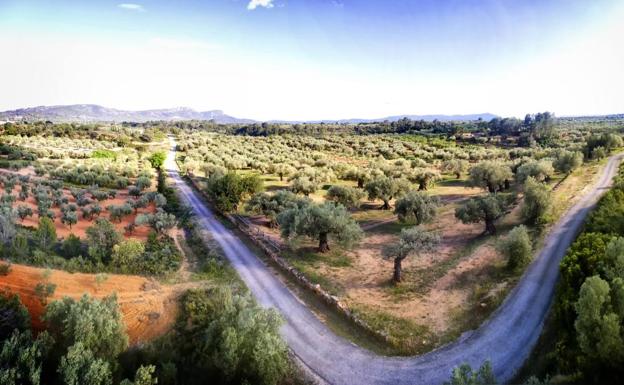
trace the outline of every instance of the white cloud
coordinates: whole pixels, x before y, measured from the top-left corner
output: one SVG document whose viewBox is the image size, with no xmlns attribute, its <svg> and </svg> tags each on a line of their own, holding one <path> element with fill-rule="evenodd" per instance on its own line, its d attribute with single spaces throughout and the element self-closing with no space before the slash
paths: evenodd
<svg viewBox="0 0 624 385">
<path fill-rule="evenodd" d="M 133 11 L 143 12 L 146 10 L 145 9 L 142 5 L 133 3 L 120 3 L 122 4 L 118 4 L 118 7 L 123 9 Z"/>
<path fill-rule="evenodd" d="M 257 8 L 258 7 L 272 8 L 274 7 L 273 0 L 250 0 L 250 1 L 247 6 L 248 11 L 249 10 L 253 10 Z"/>
</svg>

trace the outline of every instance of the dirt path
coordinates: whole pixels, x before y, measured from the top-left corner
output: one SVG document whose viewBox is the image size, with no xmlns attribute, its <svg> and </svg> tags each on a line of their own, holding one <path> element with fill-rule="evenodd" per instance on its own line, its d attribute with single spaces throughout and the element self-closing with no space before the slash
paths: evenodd
<svg viewBox="0 0 624 385">
<path fill-rule="evenodd" d="M 286 321 L 281 331 L 294 354 L 309 368 L 328 384 L 440 384 L 448 379 L 453 368 L 465 362 L 476 368 L 487 360 L 491 361 L 496 376 L 500 382 L 508 382 L 523 364 L 539 337 L 544 321 L 552 300 L 557 279 L 559 262 L 576 235 L 586 216 L 599 197 L 609 187 L 622 156 L 614 156 L 610 158 L 597 184 L 593 186 L 577 204 L 572 207 L 552 229 L 539 255 L 529 267 L 523 277 L 498 310 L 477 330 L 465 333 L 457 341 L 426 354 L 413 357 L 383 357 L 361 348 L 334 334 L 297 298 L 273 274 L 241 241 L 221 224 L 201 201 L 194 191 L 181 180 L 174 161 L 175 153 L 171 151 L 165 164 L 182 197 L 198 215 L 199 224 L 206 230 L 211 232 L 213 237 L 220 245 L 233 266 L 262 306 L 277 308 Z M 172 149 L 176 148 L 172 138 Z"/>
</svg>

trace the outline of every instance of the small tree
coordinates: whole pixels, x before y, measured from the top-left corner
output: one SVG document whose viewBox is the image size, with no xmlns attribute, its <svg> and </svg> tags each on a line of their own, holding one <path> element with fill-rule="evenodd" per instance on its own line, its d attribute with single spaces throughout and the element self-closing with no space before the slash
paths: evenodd
<svg viewBox="0 0 624 385">
<path fill-rule="evenodd" d="M 541 160 L 539 161 L 530 161 L 521 165 L 518 169 L 516 175 L 517 181 L 520 183 L 524 183 L 529 176 L 540 182 L 547 181 L 549 180 L 554 171 L 551 161 L 547 160 Z"/>
<path fill-rule="evenodd" d="M 484 161 L 470 168 L 468 182 L 470 186 L 483 188 L 492 193 L 497 192 L 509 187 L 509 183 L 513 176 L 513 174 L 509 166 L 496 161 Z"/>
<path fill-rule="evenodd" d="M 524 202 L 521 211 L 522 218 L 530 225 L 542 225 L 548 222 L 549 218 L 549 214 L 552 206 L 552 197 L 551 192 L 547 186 L 538 182 L 530 176 L 525 183 Z"/>
<path fill-rule="evenodd" d="M 420 169 L 415 169 L 409 177 L 410 180 L 418 184 L 418 191 L 424 191 L 434 184 L 434 182 L 438 180 L 440 176 L 438 172 L 433 170 L 422 168 L 418 168 Z"/>
<path fill-rule="evenodd" d="M 158 378 L 154 376 L 156 368 L 154 365 L 150 365 L 146 366 L 141 366 L 136 370 L 134 381 L 131 381 L 125 378 L 119 385 L 156 385 L 158 382 Z"/>
<path fill-rule="evenodd" d="M 72 225 L 73 225 L 77 223 L 78 219 L 77 215 L 75 211 L 67 211 L 63 213 L 61 218 L 61 222 L 69 226 L 71 231 Z"/>
<path fill-rule="evenodd" d="M 111 222 L 102 218 L 95 220 L 95 224 L 86 229 L 88 251 L 91 256 L 101 261 L 106 262 L 110 257 L 112 252 L 113 246 L 119 243 L 122 238 Z"/>
<path fill-rule="evenodd" d="M 0 207 L 0 245 L 5 245 L 10 243 L 14 238 L 17 232 L 15 225 L 15 214 L 13 210 L 8 206 Z"/>
<path fill-rule="evenodd" d="M 370 200 L 379 199 L 383 201 L 382 209 L 386 210 L 390 208 L 389 202 L 394 198 L 400 197 L 409 191 L 410 186 L 408 181 L 401 179 L 395 179 L 385 176 L 380 176 L 368 182 L 364 187 L 365 191 L 368 193 L 368 197 Z"/>
<path fill-rule="evenodd" d="M 443 162 L 442 165 L 442 171 L 450 174 L 454 174 L 457 179 L 461 178 L 461 174 L 465 172 L 468 168 L 468 163 L 466 160 L 458 159 L 451 159 Z"/>
<path fill-rule="evenodd" d="M 559 150 L 556 154 L 553 166 L 556 171 L 567 175 L 582 165 L 583 161 L 583 154 L 580 152 L 575 152 L 564 150 Z"/>
<path fill-rule="evenodd" d="M 440 241 L 440 238 L 438 234 L 426 230 L 419 226 L 402 230 L 400 236 L 399 241 L 385 248 L 383 254 L 384 258 L 394 260 L 394 266 L 393 281 L 398 284 L 402 279 L 402 263 L 404 259 L 413 254 L 419 254 L 433 251 Z"/>
<path fill-rule="evenodd" d="M 68 348 L 67 354 L 61 357 L 58 369 L 59 376 L 63 379 L 63 384 L 70 385 L 112 385 L 112 374 L 109 362 L 101 358 L 95 357 L 93 352 L 85 347 L 85 343 L 79 342 Z"/>
<path fill-rule="evenodd" d="M 19 194 L 19 199 L 23 201 L 25 201 L 29 196 L 29 185 L 25 183 L 24 182 L 21 186 L 21 188 Z"/>
<path fill-rule="evenodd" d="M 71 233 L 64 240 L 62 244 L 61 250 L 63 255 L 67 258 L 74 258 L 79 256 L 83 254 L 83 245 L 79 237 Z"/>
<path fill-rule="evenodd" d="M 98 273 L 97 275 L 96 273 L 95 279 L 96 291 L 100 291 L 99 290 L 104 283 L 108 280 L 109 276 L 105 273 Z"/>
<path fill-rule="evenodd" d="M 82 343 L 85 349 L 93 352 L 93 356 L 109 362 L 114 362 L 120 353 L 127 349 L 128 343 L 128 338 L 125 332 L 125 326 L 117 302 L 116 296 L 112 295 L 99 300 L 85 294 L 78 301 L 67 297 L 49 304 L 43 317 L 49 330 L 54 336 L 59 348 L 66 349 L 78 343 Z"/>
<path fill-rule="evenodd" d="M 291 181 L 290 190 L 296 194 L 302 194 L 307 197 L 311 194 L 318 190 L 319 186 L 318 182 L 317 182 L 306 176 L 299 176 Z"/>
<path fill-rule="evenodd" d="M 479 369 L 478 371 L 474 372 L 470 366 L 465 363 L 453 369 L 449 383 L 445 381 L 444 385 L 496 385 L 497 383 L 491 365 L 490 361 L 486 361 Z"/>
<path fill-rule="evenodd" d="M 228 212 L 235 211 L 244 197 L 260 191 L 262 186 L 262 182 L 257 175 L 251 175 L 242 177 L 232 172 L 222 176 L 214 176 L 210 177 L 207 183 L 207 192 L 212 202 L 215 204 L 216 208 L 222 212 Z"/>
<path fill-rule="evenodd" d="M 135 220 L 135 224 L 139 226 L 144 225 L 148 225 L 159 234 L 163 234 L 175 226 L 177 222 L 175 215 L 168 213 L 161 209 L 158 209 L 156 213 L 152 214 L 139 214 Z"/>
<path fill-rule="evenodd" d="M 362 235 L 362 231 L 359 226 L 350 216 L 344 206 L 332 204 L 328 202 L 320 205 L 312 204 L 301 207 L 291 208 L 281 213 L 278 217 L 278 222 L 281 227 L 281 233 L 283 238 L 287 239 L 298 236 L 304 235 L 314 239 L 318 239 L 319 243 L 318 250 L 323 253 L 330 250 L 329 243 L 329 235 L 333 236 L 337 241 L 345 245 L 348 245 L 361 239 Z"/>
<path fill-rule="evenodd" d="M 476 223 L 485 222 L 485 232 L 494 235 L 496 234 L 495 221 L 499 218 L 504 215 L 506 207 L 508 206 L 508 198 L 500 194 L 490 194 L 490 195 L 471 198 L 463 205 L 457 208 L 455 212 L 455 216 L 464 223 Z"/>
<path fill-rule="evenodd" d="M 246 210 L 250 212 L 266 216 L 269 221 L 269 227 L 278 227 L 277 217 L 280 213 L 290 208 L 291 208 L 308 204 L 311 202 L 306 198 L 301 198 L 292 192 L 287 190 L 279 190 L 272 195 L 264 192 L 254 194 L 249 200 L 246 205 Z"/>
<path fill-rule="evenodd" d="M 146 176 L 141 176 L 136 180 L 135 185 L 138 189 L 142 191 L 151 187 L 152 182 L 150 178 Z"/>
<path fill-rule="evenodd" d="M 435 217 L 437 209 L 439 205 L 439 199 L 422 192 L 410 191 L 408 194 L 398 199 L 395 205 L 395 212 L 401 222 L 410 222 L 418 225 L 430 222 Z"/>
<path fill-rule="evenodd" d="M 114 246 L 113 248 L 111 260 L 111 265 L 117 268 L 123 273 L 127 273 L 131 272 L 136 263 L 145 252 L 145 247 L 144 243 L 133 239 L 127 239 Z"/>
<path fill-rule="evenodd" d="M 271 164 L 269 168 L 269 172 L 270 172 L 278 175 L 281 182 L 285 176 L 287 177 L 295 173 L 296 169 L 288 164 L 284 163 L 274 163 L 276 164 Z"/>
<path fill-rule="evenodd" d="M 43 217 L 39 219 L 38 227 L 35 236 L 38 242 L 39 247 L 43 250 L 49 250 L 52 246 L 57 240 L 57 236 L 55 227 L 53 221 L 47 217 Z"/>
<path fill-rule="evenodd" d="M 56 284 L 49 282 L 39 282 L 35 287 L 34 291 L 40 302 L 43 306 L 47 305 L 48 300 L 54 293 L 56 288 Z"/>
<path fill-rule="evenodd" d="M 32 217 L 34 213 L 31 207 L 26 205 L 18 205 L 17 208 L 17 213 L 19 217 L 22 221 L 27 217 Z"/>
<path fill-rule="evenodd" d="M 531 259 L 532 253 L 532 247 L 530 238 L 526 226 L 520 225 L 511 230 L 507 236 L 499 242 L 498 247 L 500 251 L 507 259 L 507 265 L 510 270 L 513 270 L 519 267 L 525 266 Z"/>
<path fill-rule="evenodd" d="M 355 208 L 360 206 L 360 200 L 365 196 L 364 191 L 350 187 L 336 185 L 332 185 L 328 190 L 326 195 L 326 199 L 342 205 L 348 208 Z"/>
<path fill-rule="evenodd" d="M 149 160 L 153 168 L 160 169 L 162 168 L 166 159 L 166 153 L 162 151 L 157 151 L 159 152 L 155 152 L 150 156 Z"/>
</svg>

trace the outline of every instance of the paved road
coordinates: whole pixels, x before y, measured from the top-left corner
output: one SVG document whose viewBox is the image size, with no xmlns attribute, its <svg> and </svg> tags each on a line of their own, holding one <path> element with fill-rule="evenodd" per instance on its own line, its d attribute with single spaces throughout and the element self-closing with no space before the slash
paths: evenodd
<svg viewBox="0 0 624 385">
<path fill-rule="evenodd" d="M 615 156 L 610 158 L 599 180 L 575 206 L 571 208 L 550 233 L 541 252 L 515 288 L 497 311 L 477 330 L 465 334 L 456 341 L 424 355 L 412 357 L 383 357 L 361 348 L 334 334 L 310 312 L 239 239 L 221 224 L 201 201 L 194 191 L 181 180 L 174 161 L 173 147 L 166 162 L 168 173 L 175 180 L 176 188 L 196 213 L 201 226 L 209 232 L 220 245 L 233 266 L 262 306 L 277 308 L 286 321 L 281 331 L 292 351 L 313 371 L 328 383 L 333 385 L 422 384 L 441 384 L 449 378 L 452 368 L 467 361 L 474 369 L 486 360 L 491 360 L 497 379 L 501 382 L 509 381 L 528 357 L 539 336 L 552 299 L 558 274 L 558 263 L 577 233 L 591 207 L 610 184 L 622 156 Z"/>
</svg>

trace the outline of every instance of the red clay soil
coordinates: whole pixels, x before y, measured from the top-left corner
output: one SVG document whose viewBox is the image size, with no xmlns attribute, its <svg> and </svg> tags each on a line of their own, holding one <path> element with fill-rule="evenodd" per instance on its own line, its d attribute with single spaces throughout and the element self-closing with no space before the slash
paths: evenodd
<svg viewBox="0 0 624 385">
<path fill-rule="evenodd" d="M 44 310 L 44 306 L 36 295 L 34 288 L 40 282 L 49 282 L 57 285 L 53 296 L 47 302 L 67 296 L 76 299 L 86 293 L 99 299 L 115 292 L 123 317 L 131 345 L 143 343 L 162 335 L 170 329 L 175 319 L 177 311 L 176 301 L 178 297 L 185 289 L 189 288 L 189 284 L 182 284 L 171 286 L 161 286 L 158 282 L 137 276 L 109 274 L 107 279 L 98 286 L 94 274 L 70 273 L 58 270 L 50 270 L 51 274 L 46 278 L 45 269 L 21 265 L 12 265 L 10 273 L 5 276 L 0 276 L 0 290 L 12 293 L 19 294 L 22 302 L 28 309 L 32 317 L 34 330 L 41 330 L 43 326 L 40 317 Z"/>
</svg>

